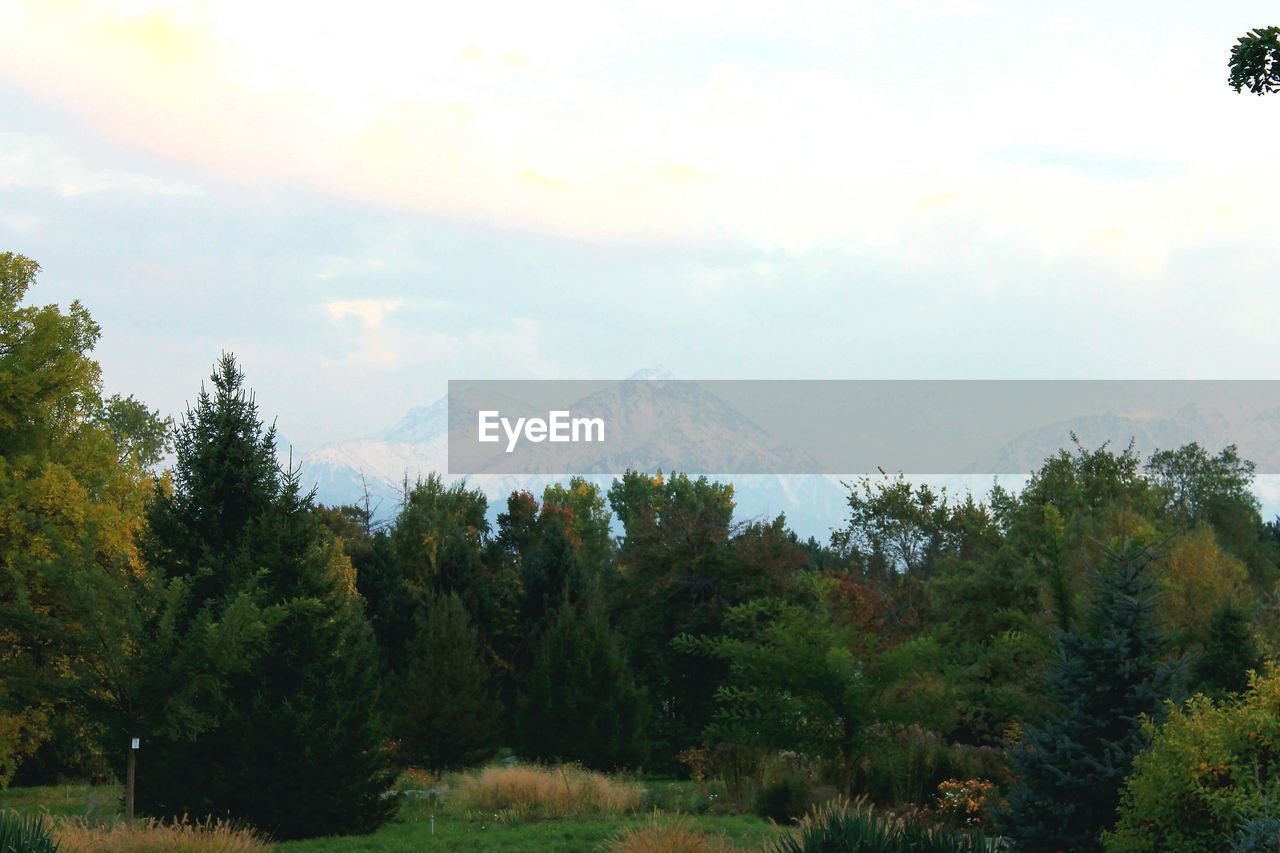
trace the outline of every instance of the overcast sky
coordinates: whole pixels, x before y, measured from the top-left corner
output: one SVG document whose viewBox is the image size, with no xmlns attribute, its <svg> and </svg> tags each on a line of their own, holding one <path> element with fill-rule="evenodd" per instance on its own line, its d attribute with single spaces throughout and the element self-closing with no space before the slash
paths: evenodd
<svg viewBox="0 0 1280 853">
<path fill-rule="evenodd" d="M 455 3 L 85 2 L 0 0 L 0 247 L 35 257 L 44 267 L 35 302 L 83 300 L 105 329 L 99 351 L 108 390 L 134 393 L 166 411 L 180 411 L 223 348 L 240 355 L 262 406 L 301 447 L 377 430 L 443 393 L 447 378 L 609 378 L 660 364 L 681 378 L 1278 378 L 1280 304 L 1280 96 L 1237 95 L 1226 86 L 1226 57 L 1237 35 L 1280 20 L 1275 2 L 841 2 Z"/>
</svg>

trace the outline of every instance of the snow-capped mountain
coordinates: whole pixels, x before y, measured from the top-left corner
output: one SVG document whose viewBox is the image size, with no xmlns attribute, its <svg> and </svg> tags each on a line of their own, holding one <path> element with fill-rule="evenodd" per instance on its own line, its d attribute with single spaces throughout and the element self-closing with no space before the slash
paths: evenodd
<svg viewBox="0 0 1280 853">
<path fill-rule="evenodd" d="M 373 436 L 328 444 L 302 456 L 300 467 L 303 484 L 316 486 L 317 501 L 329 504 L 363 502 L 366 491 L 378 517 L 391 517 L 400 502 L 404 484 L 438 472 L 447 482 L 462 478 L 447 475 L 450 416 L 446 397 L 431 405 L 411 409 L 399 422 Z M 772 442 L 766 433 L 719 400 L 692 389 L 682 389 L 679 398 L 670 394 L 669 372 L 650 368 L 629 378 L 649 381 L 613 386 L 583 401 L 583 409 L 624 420 L 642 411 L 646 418 L 682 419 L 681 438 L 707 471 L 728 471 L 767 467 L 788 451 Z M 771 519 L 782 512 L 796 533 L 825 540 L 843 518 L 847 492 L 837 477 L 806 475 L 784 476 L 765 475 L 717 476 L 734 484 L 738 520 Z M 467 483 L 484 491 L 495 513 L 513 490 L 527 490 L 539 495 L 548 484 L 567 478 L 549 475 L 481 473 L 465 477 Z M 646 431 L 627 423 L 631 434 L 642 436 L 639 445 L 615 449 L 613 454 L 630 461 L 633 467 L 647 459 L 656 462 L 644 470 L 658 470 L 658 461 L 671 458 L 661 447 L 644 445 Z M 618 460 L 605 455 L 575 460 L 574 469 L 607 490 Z M 698 412 L 696 420 L 687 419 L 688 412 Z"/>
</svg>

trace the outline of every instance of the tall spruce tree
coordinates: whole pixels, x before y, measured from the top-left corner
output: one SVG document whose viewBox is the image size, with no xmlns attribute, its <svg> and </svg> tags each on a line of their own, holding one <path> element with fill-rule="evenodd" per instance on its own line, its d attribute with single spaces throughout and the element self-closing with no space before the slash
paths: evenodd
<svg viewBox="0 0 1280 853">
<path fill-rule="evenodd" d="M 566 599 L 554 616 L 534 665 L 518 710 L 517 725 L 522 752 L 529 757 L 546 761 L 575 761 L 602 770 L 639 766 L 646 758 L 647 743 L 645 738 L 646 704 L 600 605 L 589 599 L 576 604 Z"/>
<path fill-rule="evenodd" d="M 1123 552 L 1111 552 L 1099 576 L 1090 623 L 1085 631 L 1060 635 L 1048 679 L 1049 691 L 1061 712 L 1042 727 L 1028 728 L 1011 756 L 1019 779 L 998 817 L 1003 832 L 1012 839 L 1018 851 L 1100 851 L 1100 834 L 1114 824 L 1122 783 L 1143 743 L 1141 715 L 1156 713 L 1169 694 L 1175 669 L 1161 662 L 1163 640 L 1154 621 L 1155 591 L 1147 570 L 1154 555 L 1144 549 L 1128 545 Z"/>
<path fill-rule="evenodd" d="M 575 601 L 581 598 L 586 586 L 586 577 L 579 555 L 568 538 L 563 520 L 557 516 L 551 516 L 545 523 L 545 528 L 524 563 L 522 612 L 525 627 L 534 637 L 542 633 L 546 623 L 556 612 L 566 598 Z"/>
<path fill-rule="evenodd" d="M 501 705 L 494 687 L 492 673 L 483 656 L 479 636 L 459 595 L 455 593 L 432 595 L 420 615 L 417 635 L 410 645 L 404 675 L 400 678 L 396 730 L 404 760 L 413 765 L 441 769 L 475 764 L 489 757 L 496 747 L 495 737 L 499 731 Z"/>
<path fill-rule="evenodd" d="M 274 428 L 265 430 L 234 358 L 225 354 L 212 377 L 213 391 L 204 390 L 177 430 L 172 489 L 159 489 L 151 509 L 146 556 L 165 584 L 163 600 L 137 657 L 136 712 L 124 724 L 142 740 L 136 801 L 141 812 L 158 815 L 231 815 L 281 839 L 372 831 L 389 817 L 395 802 L 383 796 L 392 781 L 378 715 L 378 653 L 347 558 L 325 532 L 295 476 L 277 466 Z"/>
</svg>

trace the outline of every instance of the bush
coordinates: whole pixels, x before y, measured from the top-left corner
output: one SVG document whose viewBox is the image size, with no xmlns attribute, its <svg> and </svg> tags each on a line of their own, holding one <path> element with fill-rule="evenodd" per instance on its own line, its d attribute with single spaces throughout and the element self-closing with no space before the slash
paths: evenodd
<svg viewBox="0 0 1280 853">
<path fill-rule="evenodd" d="M 754 811 L 758 816 L 770 819 L 780 824 L 787 824 L 803 816 L 809 804 L 808 788 L 803 781 L 795 777 L 784 777 L 766 785 L 760 790 L 756 798 Z"/>
<path fill-rule="evenodd" d="M 838 799 L 812 810 L 800 823 L 797 834 L 779 839 L 768 849 L 773 853 L 967 853 L 993 850 L 995 845 L 978 834 L 927 827 L 916 820 L 877 815 L 865 801 L 850 802 Z"/>
<path fill-rule="evenodd" d="M 1117 827 L 1104 838 L 1109 851 L 1159 850 L 1169 851 L 1225 849 L 1244 832 L 1252 832 L 1274 815 L 1269 801 L 1280 781 L 1280 672 L 1273 667 L 1264 677 L 1253 676 L 1250 688 L 1243 696 L 1220 703 L 1198 695 L 1161 725 L 1148 724 L 1146 730 L 1152 744 L 1135 759 L 1133 772 L 1125 784 Z"/>
<path fill-rule="evenodd" d="M 507 819 L 527 820 L 626 814 L 635 811 L 643 801 L 644 791 L 639 785 L 613 779 L 603 774 L 585 770 L 575 765 L 563 765 L 551 768 L 532 765 L 515 765 L 506 767 L 488 767 L 477 774 L 467 777 L 460 786 L 460 799 L 466 809 L 500 815 Z"/>
<path fill-rule="evenodd" d="M 23 815 L 13 811 L 0 811 L 0 850 L 4 853 L 57 853 L 59 846 L 54 840 L 50 824 L 45 816 L 36 814 Z"/>
<path fill-rule="evenodd" d="M 266 851 L 274 846 L 251 830 L 228 822 L 215 820 L 191 821 L 185 818 L 173 821 L 143 820 L 130 824 L 120 821 L 98 826 L 82 819 L 61 820 L 56 827 L 60 844 L 59 853 L 196 853 L 230 853 L 234 851 Z"/>
<path fill-rule="evenodd" d="M 999 802 L 994 786 L 990 781 L 975 778 L 964 780 L 953 779 L 944 781 L 938 786 L 937 807 L 937 814 L 950 825 L 968 828 L 990 829 L 990 813 L 992 806 Z"/>
</svg>

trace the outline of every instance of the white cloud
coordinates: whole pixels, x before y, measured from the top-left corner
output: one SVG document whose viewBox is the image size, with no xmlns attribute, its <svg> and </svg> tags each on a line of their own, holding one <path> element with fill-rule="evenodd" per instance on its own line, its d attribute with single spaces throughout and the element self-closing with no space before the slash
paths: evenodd
<svg viewBox="0 0 1280 853">
<path fill-rule="evenodd" d="M 1222 81 L 1224 53 L 1240 25 L 1199 12 L 1195 21 L 1163 12 L 1114 16 L 1098 8 L 1038 11 L 1019 3 L 884 4 L 654 3 L 642 18 L 593 2 L 456 5 L 447 10 L 374 0 L 353 13 L 345 4 L 317 3 L 301 16 L 292 4 L 138 2 L 16 3 L 0 25 L 0 75 L 69 106 L 99 133 L 245 182 L 298 185 L 381 205 L 600 240 L 707 242 L 729 238 L 793 250 L 828 242 L 889 248 L 935 221 L 921 200 L 950 196 L 949 214 L 979 222 L 982 232 L 1025 243 L 1048 256 L 1082 252 L 1147 279 L 1159 276 L 1173 249 L 1261 222 L 1260 239 L 1280 239 L 1280 226 L 1266 206 L 1280 188 L 1280 175 L 1238 156 L 1241 138 L 1274 138 L 1275 106 L 1233 96 Z M 1079 173 L 1025 158 L 1019 163 L 992 154 L 1048 147 L 1094 158 L 1159 159 L 1176 167 L 1140 181 Z"/>
<path fill-rule="evenodd" d="M 325 307 L 331 318 L 337 321 L 347 317 L 355 317 L 366 331 L 377 331 L 386 316 L 403 306 L 403 300 L 395 299 L 358 299 L 356 300 L 339 300 L 326 303 Z"/>
<path fill-rule="evenodd" d="M 394 365 L 397 361 L 397 356 L 390 337 L 382 332 L 383 319 L 404 305 L 403 300 L 393 299 L 357 299 L 330 301 L 324 306 L 331 318 L 340 323 L 347 318 L 355 318 L 360 328 L 360 333 L 350 337 L 355 343 L 355 348 L 348 356 L 349 360 L 381 365 Z"/>
<path fill-rule="evenodd" d="M 179 195 L 197 192 L 195 188 L 184 183 L 135 172 L 91 166 L 65 148 L 59 139 L 51 135 L 16 132 L 0 132 L 0 189 L 29 187 L 51 190 L 65 197 L 115 191 L 146 195 Z"/>
</svg>

